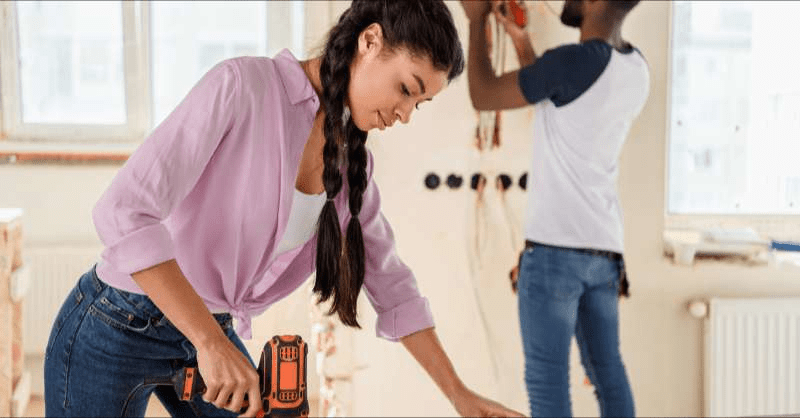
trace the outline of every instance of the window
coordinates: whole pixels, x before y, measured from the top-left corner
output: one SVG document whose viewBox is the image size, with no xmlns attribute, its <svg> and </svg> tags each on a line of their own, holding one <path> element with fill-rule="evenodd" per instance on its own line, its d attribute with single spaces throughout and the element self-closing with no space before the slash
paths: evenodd
<svg viewBox="0 0 800 418">
<path fill-rule="evenodd" d="M 3 38 L 0 62 L 4 135 L 13 140 L 88 142 L 137 142 L 165 118 L 200 78 L 218 61 L 237 56 L 273 56 L 284 48 L 290 48 L 297 58 L 303 58 L 304 7 L 301 1 L 203 2 L 168 1 L 138 2 L 27 1 L 1 3 L 0 31 Z"/>
<path fill-rule="evenodd" d="M 122 43 L 123 45 L 121 2 L 81 3 L 69 4 L 54 2 L 21 2 L 16 5 L 19 25 L 20 88 L 20 115 L 23 123 L 108 124 L 125 124 L 126 116 Z M 81 17 L 90 14 L 97 16 L 89 21 Z M 54 22 L 54 25 L 43 25 L 38 22 Z"/>
<path fill-rule="evenodd" d="M 683 215 L 702 214 L 749 215 L 800 215 L 800 76 L 800 57 L 795 52 L 795 40 L 800 34 L 800 28 L 795 21 L 800 12 L 800 3 L 775 1 L 675 1 L 673 6 L 671 93 L 667 206 L 670 214 Z"/>
</svg>

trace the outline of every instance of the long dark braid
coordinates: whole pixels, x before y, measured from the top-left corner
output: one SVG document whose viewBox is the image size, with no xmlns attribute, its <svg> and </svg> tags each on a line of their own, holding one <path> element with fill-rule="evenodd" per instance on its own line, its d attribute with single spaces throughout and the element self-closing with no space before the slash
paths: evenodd
<svg viewBox="0 0 800 418">
<path fill-rule="evenodd" d="M 334 296 L 332 305 L 329 313 L 341 312 L 342 298 L 338 291 L 334 294 L 342 273 L 348 265 L 343 259 L 342 238 L 338 216 L 333 200 L 342 188 L 342 178 L 340 165 L 342 154 L 339 150 L 346 144 L 344 140 L 345 136 L 343 118 L 350 77 L 350 65 L 355 49 L 358 33 L 348 17 L 350 9 L 341 16 L 338 25 L 331 30 L 320 68 L 320 77 L 323 88 L 322 103 L 325 109 L 324 131 L 325 141 L 323 152 L 324 169 L 323 174 L 323 181 L 328 200 L 325 204 L 318 221 L 318 234 L 316 262 L 316 280 L 313 290 L 319 294 L 320 301 L 325 301 Z"/>
<path fill-rule="evenodd" d="M 365 277 L 365 249 L 359 214 L 363 204 L 363 195 L 367 187 L 367 152 L 365 147 L 367 133 L 359 129 L 345 111 L 350 80 L 350 67 L 357 49 L 358 39 L 362 31 L 375 22 L 380 24 L 384 35 L 384 45 L 390 51 L 403 46 L 416 55 L 429 58 L 435 69 L 448 72 L 448 81 L 463 73 L 464 59 L 457 32 L 448 8 L 442 0 L 354 0 L 329 33 L 320 67 L 320 78 L 322 86 L 322 105 L 325 111 L 324 129 L 325 143 L 323 153 L 324 166 L 323 181 L 328 199 L 319 218 L 316 263 L 316 280 L 314 288 L 321 302 L 333 298 L 329 314 L 336 313 L 345 325 L 359 327 L 356 308 L 358 296 Z M 341 190 L 343 181 L 341 169 L 345 160 L 349 192 L 348 201 L 351 218 L 346 230 L 346 240 L 343 244 L 338 216 L 333 200 Z"/>
<path fill-rule="evenodd" d="M 347 299 L 343 301 L 345 305 L 355 307 L 357 303 L 358 291 L 363 284 L 365 272 L 365 251 L 361 225 L 358 217 L 363 203 L 363 194 L 367 186 L 367 152 L 365 146 L 367 137 L 366 133 L 358 129 L 351 121 L 348 126 L 350 132 L 348 144 L 348 163 L 349 209 L 352 216 L 347 227 L 344 257 L 347 261 L 349 269 L 336 284 L 337 294 Z M 339 311 L 343 324 L 358 327 L 354 309 L 352 318 L 346 314 Z"/>
</svg>

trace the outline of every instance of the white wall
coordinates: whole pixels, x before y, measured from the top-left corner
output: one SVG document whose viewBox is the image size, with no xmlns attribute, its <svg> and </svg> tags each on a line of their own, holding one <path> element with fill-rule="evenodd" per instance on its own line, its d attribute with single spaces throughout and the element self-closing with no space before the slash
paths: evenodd
<svg viewBox="0 0 800 418">
<path fill-rule="evenodd" d="M 633 297 L 621 303 L 621 345 L 637 404 L 638 416 L 697 416 L 703 414 L 702 347 L 702 322 L 687 315 L 686 304 L 689 299 L 707 297 L 795 296 L 800 294 L 800 282 L 795 272 L 730 264 L 701 263 L 692 268 L 674 266 L 663 255 L 662 238 L 665 210 L 670 2 L 643 1 L 630 16 L 623 34 L 646 55 L 651 69 L 651 93 L 647 106 L 633 128 L 622 155 L 620 189 L 626 216 L 626 252 Z M 517 393 L 497 393 L 491 378 L 488 355 L 469 290 L 456 288 L 467 280 L 463 254 L 466 218 L 470 218 L 467 199 L 443 192 L 428 193 L 421 190 L 422 177 L 430 166 L 452 167 L 475 166 L 463 150 L 469 145 L 475 117 L 468 107 L 466 77 L 462 77 L 419 113 L 411 126 L 397 129 L 372 142 L 379 163 L 376 174 L 385 199 L 385 211 L 395 227 L 400 252 L 419 275 L 420 286 L 431 300 L 442 340 L 468 384 L 486 394 L 510 402 L 512 406 L 528 414 L 527 403 L 519 403 Z M 378 341 L 369 346 L 366 338 L 357 340 L 358 357 L 387 371 L 383 374 L 369 371 L 359 375 L 364 384 L 357 387 L 356 414 L 399 415 L 452 414 L 446 403 L 400 348 Z M 531 26 L 537 51 L 577 40 L 577 31 L 563 27 L 554 17 L 534 11 Z M 529 114 L 519 110 L 507 116 L 504 129 L 508 149 L 504 151 L 505 167 L 519 167 L 518 154 L 526 155 Z M 592 389 L 582 385 L 583 374 L 573 349 L 573 411 L 576 416 L 598 415 Z M 508 343 L 491 349 L 507 357 L 519 356 L 519 347 L 515 346 L 516 318 L 494 318 L 494 322 L 507 322 Z M 507 260 L 500 259 L 493 265 L 494 273 L 482 279 L 506 282 Z M 459 5 L 449 2 L 466 45 L 466 21 Z M 522 386 L 521 375 L 504 377 L 516 380 Z M 558 12 L 561 2 L 550 2 Z M 400 159 L 400 155 L 417 157 Z"/>
<path fill-rule="evenodd" d="M 467 190 L 427 192 L 421 185 L 425 172 L 434 171 L 445 177 L 451 170 L 467 177 L 480 166 L 508 167 L 514 177 L 525 169 L 531 112 L 524 110 L 508 113 L 504 129 L 506 146 L 482 160 L 469 148 L 476 118 L 469 104 L 465 74 L 413 117 L 413 123 L 370 138 L 377 159 L 376 178 L 382 190 L 385 213 L 394 226 L 400 253 L 416 272 L 421 290 L 431 301 L 440 337 L 460 374 L 469 385 L 485 395 L 499 398 L 527 414 L 521 370 L 503 375 L 502 383 L 493 382 L 490 353 L 496 353 L 513 364 L 521 358 L 513 297 L 505 292 L 507 270 L 515 255 L 493 248 L 496 261 L 484 267 L 478 283 L 491 324 L 506 324 L 500 333 L 494 325 L 493 332 L 508 339 L 490 349 L 479 321 L 478 306 L 470 279 L 465 241 L 472 236 L 474 197 Z M 643 2 L 630 17 L 624 34 L 645 53 L 651 68 L 652 86 L 649 103 L 634 127 L 623 153 L 620 186 L 626 217 L 626 251 L 633 296 L 621 305 L 622 349 L 636 400 L 638 416 L 702 415 L 702 323 L 686 314 L 685 304 L 690 298 L 712 296 L 800 296 L 800 282 L 795 275 L 762 267 L 751 268 L 730 264 L 700 264 L 693 268 L 676 267 L 662 257 L 661 239 L 664 223 L 668 55 L 670 2 Z M 0 165 L 0 206 L 24 208 L 26 246 L 55 243 L 98 244 L 89 215 L 92 207 L 119 167 L 108 166 Z M 353 381 L 353 415 L 451 415 L 455 412 L 401 346 L 374 338 L 374 315 L 366 302 L 361 308 L 363 331 L 345 335 L 343 342 L 355 344 L 352 353 L 356 365 L 367 365 Z M 308 335 L 304 303 L 308 295 L 300 291 L 257 320 L 257 336 L 250 345 L 254 355 L 260 348 L 259 333 L 269 337 L 281 328 Z M 577 32 L 561 27 L 551 15 L 532 13 L 533 36 L 538 50 L 577 39 Z M 574 355 L 573 389 L 574 415 L 595 416 L 598 411 L 590 389 L 580 384 L 584 376 Z M 466 21 L 458 3 L 449 2 L 466 47 Z M 511 191 L 510 204 L 520 214 L 522 193 Z M 501 232 L 491 233 L 487 239 L 501 243 Z M 503 225 L 493 213 L 489 218 L 498 228 Z M 498 198 L 493 195 L 490 206 L 496 209 Z M 325 31 L 315 25 L 316 37 Z"/>
</svg>

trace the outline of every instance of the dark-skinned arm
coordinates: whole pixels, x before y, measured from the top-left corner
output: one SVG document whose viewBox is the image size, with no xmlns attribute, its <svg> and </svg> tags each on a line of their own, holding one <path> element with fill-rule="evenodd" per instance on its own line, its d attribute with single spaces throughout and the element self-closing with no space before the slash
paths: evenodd
<svg viewBox="0 0 800 418">
<path fill-rule="evenodd" d="M 502 110 L 519 108 L 529 104 L 519 87 L 518 78 L 519 69 L 497 77 L 494 73 L 488 55 L 488 49 L 485 34 L 485 26 L 490 10 L 488 1 L 486 11 L 470 12 L 472 0 L 461 0 L 470 20 L 469 48 L 467 68 L 470 97 L 474 108 L 480 111 Z"/>
</svg>

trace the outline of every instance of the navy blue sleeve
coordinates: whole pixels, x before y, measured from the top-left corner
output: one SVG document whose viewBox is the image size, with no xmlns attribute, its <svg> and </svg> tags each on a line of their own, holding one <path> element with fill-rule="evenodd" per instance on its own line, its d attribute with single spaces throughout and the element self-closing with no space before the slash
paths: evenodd
<svg viewBox="0 0 800 418">
<path fill-rule="evenodd" d="M 556 106 L 563 106 L 575 100 L 591 87 L 603 72 L 611 58 L 611 46 L 601 41 L 589 41 L 579 44 L 572 44 L 559 47 L 547 51 L 532 64 L 523 68 L 519 72 L 518 81 L 522 92 L 529 103 L 534 104 L 550 98 Z"/>
</svg>

